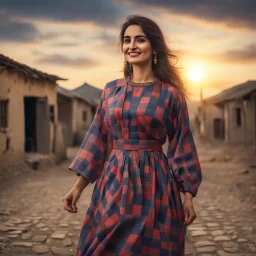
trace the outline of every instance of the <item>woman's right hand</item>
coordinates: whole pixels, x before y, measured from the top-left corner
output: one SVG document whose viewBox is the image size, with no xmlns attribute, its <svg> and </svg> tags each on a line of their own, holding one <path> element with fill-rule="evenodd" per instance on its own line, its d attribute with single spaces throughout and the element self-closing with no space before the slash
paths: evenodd
<svg viewBox="0 0 256 256">
<path fill-rule="evenodd" d="M 82 190 L 76 187 L 73 187 L 63 198 L 64 206 L 64 210 L 66 210 L 71 213 L 77 213 L 78 208 L 77 208 L 76 204 L 81 195 L 82 191 Z"/>
</svg>

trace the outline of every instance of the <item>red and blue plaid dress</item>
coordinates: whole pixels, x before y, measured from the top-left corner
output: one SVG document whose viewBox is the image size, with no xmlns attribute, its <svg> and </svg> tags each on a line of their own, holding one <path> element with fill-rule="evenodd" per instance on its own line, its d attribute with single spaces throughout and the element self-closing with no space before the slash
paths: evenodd
<svg viewBox="0 0 256 256">
<path fill-rule="evenodd" d="M 161 82 L 145 87 L 134 87 L 124 77 L 107 83 L 104 89 L 94 118 L 77 155 L 71 164 L 69 169 L 79 173 L 95 184 L 90 204 L 83 222 L 77 249 L 77 256 L 128 256 L 142 255 L 167 256 L 184 256 L 185 229 L 182 223 L 184 219 L 183 205 L 179 192 L 190 191 L 195 197 L 202 179 L 200 164 L 192 134 L 189 125 L 189 118 L 185 98 L 179 90 L 169 84 Z M 169 142 L 167 157 L 162 151 L 162 146 L 165 142 L 167 137 Z M 113 138 L 113 148 L 108 156 L 108 135 Z"/>
</svg>

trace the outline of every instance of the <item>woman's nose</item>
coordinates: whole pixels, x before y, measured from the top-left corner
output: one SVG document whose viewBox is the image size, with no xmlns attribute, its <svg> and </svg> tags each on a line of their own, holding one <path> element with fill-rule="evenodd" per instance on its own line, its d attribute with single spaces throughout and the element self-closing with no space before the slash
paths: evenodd
<svg viewBox="0 0 256 256">
<path fill-rule="evenodd" d="M 136 42 L 135 41 L 131 41 L 130 45 L 129 46 L 130 49 L 132 50 L 138 48 L 136 46 Z"/>
</svg>

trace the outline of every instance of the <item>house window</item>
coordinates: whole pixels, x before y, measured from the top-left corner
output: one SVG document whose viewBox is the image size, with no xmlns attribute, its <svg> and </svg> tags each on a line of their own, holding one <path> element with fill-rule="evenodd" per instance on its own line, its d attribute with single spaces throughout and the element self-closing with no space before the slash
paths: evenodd
<svg viewBox="0 0 256 256">
<path fill-rule="evenodd" d="M 8 100 L 0 100 L 0 128 L 8 128 Z"/>
<path fill-rule="evenodd" d="M 241 127 L 241 108 L 236 108 L 235 111 L 236 125 L 239 127 Z"/>
<path fill-rule="evenodd" d="M 87 111 L 83 111 L 83 118 L 82 116 L 84 122 L 85 121 L 87 120 Z"/>
<path fill-rule="evenodd" d="M 50 105 L 49 108 L 49 109 L 50 120 L 53 124 L 55 119 L 54 110 L 54 105 Z"/>
</svg>

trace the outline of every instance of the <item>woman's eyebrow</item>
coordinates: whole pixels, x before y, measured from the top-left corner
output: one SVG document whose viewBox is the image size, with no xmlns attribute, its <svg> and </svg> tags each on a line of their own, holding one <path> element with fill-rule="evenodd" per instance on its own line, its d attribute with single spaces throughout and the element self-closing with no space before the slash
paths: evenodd
<svg viewBox="0 0 256 256">
<path fill-rule="evenodd" d="M 146 36 L 142 35 L 136 35 L 135 38 L 142 37 L 146 38 Z M 124 38 L 130 38 L 130 36 L 124 36 Z"/>
</svg>

